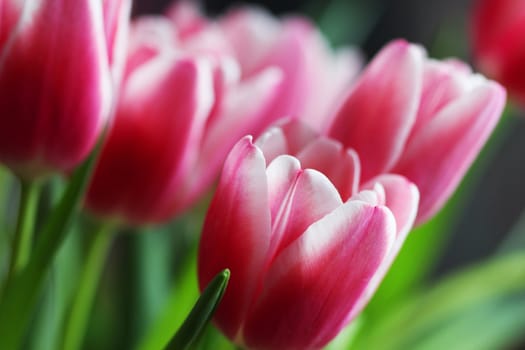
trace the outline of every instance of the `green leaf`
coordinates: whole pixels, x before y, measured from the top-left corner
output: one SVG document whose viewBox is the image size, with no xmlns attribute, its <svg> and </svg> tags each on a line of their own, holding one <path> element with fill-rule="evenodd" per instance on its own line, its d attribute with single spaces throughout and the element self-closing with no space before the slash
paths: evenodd
<svg viewBox="0 0 525 350">
<path fill-rule="evenodd" d="M 519 253 L 493 259 L 448 277 L 433 287 L 422 291 L 384 315 L 383 319 L 375 319 L 375 323 L 367 323 L 368 328 L 366 332 L 361 333 L 356 341 L 356 348 L 384 350 L 406 349 L 407 345 L 430 336 L 456 317 L 468 317 L 467 313 L 480 308 L 490 307 L 490 303 L 494 303 L 517 294 L 525 292 L 525 253 Z M 478 322 L 478 332 L 484 332 L 492 328 L 491 318 L 486 318 L 484 323 Z M 505 313 L 502 318 L 511 317 Z M 497 332 L 492 337 L 499 336 Z"/>
<path fill-rule="evenodd" d="M 198 338 L 213 315 L 226 289 L 230 276 L 230 271 L 226 269 L 217 274 L 214 278 L 208 285 L 184 322 L 168 345 L 167 349 L 179 350 L 188 349 L 191 344 Z"/>
</svg>

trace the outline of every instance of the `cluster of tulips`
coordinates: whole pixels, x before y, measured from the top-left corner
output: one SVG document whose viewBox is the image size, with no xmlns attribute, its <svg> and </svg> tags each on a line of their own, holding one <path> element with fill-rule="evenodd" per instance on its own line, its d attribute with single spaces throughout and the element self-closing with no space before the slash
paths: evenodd
<svg viewBox="0 0 525 350">
<path fill-rule="evenodd" d="M 324 347 L 363 310 L 385 276 L 411 229 L 431 219 L 451 196 L 497 124 L 507 99 L 504 87 L 473 72 L 467 64 L 456 59 L 436 60 L 428 57 L 424 48 L 400 39 L 388 43 L 364 66 L 357 49 L 345 48 L 333 51 L 315 26 L 303 17 L 275 18 L 259 8 L 236 8 L 215 19 L 206 18 L 192 2 L 176 2 L 164 15 L 130 18 L 131 0 L 0 0 L 0 162 L 21 180 L 20 214 L 0 298 L 0 349 L 20 347 L 49 264 L 67 232 L 68 221 L 78 208 L 95 219 L 101 228 L 136 227 L 163 224 L 188 212 L 208 193 L 214 193 L 200 235 L 197 278 L 202 291 L 227 268 L 223 299 L 218 301 L 213 323 L 234 343 L 250 349 L 315 349 Z M 485 71 L 506 85 L 518 99 L 524 100 L 525 6 L 511 14 L 514 22 L 492 18 L 499 14 L 492 9 L 514 1 L 484 1 L 474 22 L 475 50 Z M 33 238 L 34 187 L 58 173 L 71 184 L 50 222 Z M 105 228 L 95 235 L 111 237 Z"/>
</svg>

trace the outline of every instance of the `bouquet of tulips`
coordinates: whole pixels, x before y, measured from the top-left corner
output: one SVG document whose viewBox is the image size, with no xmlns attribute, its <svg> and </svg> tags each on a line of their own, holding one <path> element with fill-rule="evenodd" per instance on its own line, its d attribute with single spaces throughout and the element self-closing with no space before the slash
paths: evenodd
<svg viewBox="0 0 525 350">
<path fill-rule="evenodd" d="M 163 15 L 130 17 L 132 0 L 0 0 L 0 163 L 0 237 L 0 349 L 88 349 L 92 348 L 183 349 L 452 349 L 495 349 L 519 343 L 525 323 L 525 248 L 496 257 L 428 285 L 422 281 L 447 226 L 460 209 L 454 200 L 446 205 L 496 127 L 506 103 L 506 91 L 501 84 L 474 72 L 468 64 L 458 59 L 433 60 L 422 46 L 395 38 L 366 63 L 356 47 L 333 50 L 314 23 L 300 15 L 277 18 L 258 7 L 240 6 L 212 19 L 205 16 L 196 3 L 175 1 Z M 525 52 L 507 32 L 525 37 L 525 6 L 521 6 L 513 26 L 502 29 L 503 17 L 516 1 L 480 1 L 474 16 L 474 50 L 484 70 L 522 100 L 525 72 L 519 62 Z M 511 59 L 509 46 L 520 52 Z"/>
</svg>

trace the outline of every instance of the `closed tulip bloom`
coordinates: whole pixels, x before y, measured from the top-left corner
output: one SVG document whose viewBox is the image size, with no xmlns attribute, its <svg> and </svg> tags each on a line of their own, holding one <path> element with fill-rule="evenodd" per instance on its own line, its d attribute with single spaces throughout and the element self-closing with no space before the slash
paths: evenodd
<svg viewBox="0 0 525 350">
<path fill-rule="evenodd" d="M 186 43 L 166 17 L 139 18 L 132 26 L 129 49 L 122 87 L 117 106 L 115 120 L 103 149 L 86 196 L 86 207 L 99 216 L 135 225 L 163 222 L 184 211 L 203 195 L 214 181 L 229 150 L 241 136 L 256 129 L 260 129 L 264 119 L 263 111 L 268 100 L 273 98 L 280 75 L 275 69 L 267 69 L 251 79 L 240 81 L 238 63 L 220 48 L 206 49 Z"/>
<path fill-rule="evenodd" d="M 525 42 L 523 38 L 525 34 L 525 3 L 521 0 L 478 0 L 474 2 L 471 23 L 471 35 L 472 47 L 475 61 L 481 70 L 507 87 L 510 94 L 517 98 L 520 103 L 525 104 L 525 68 L 523 64 L 525 60 Z"/>
<path fill-rule="evenodd" d="M 0 27 L 0 108 L 2 112 L 0 119 L 0 161 L 24 178 L 33 178 L 52 171 L 69 171 L 86 158 L 110 116 L 114 92 L 121 72 L 130 5 L 128 0 L 109 1 L 79 0 L 29 0 L 23 1 L 1 0 L 2 21 Z"/>
<path fill-rule="evenodd" d="M 428 219 L 437 212 L 454 190 L 488 138 L 498 121 L 504 107 L 506 95 L 504 90 L 500 85 L 477 74 L 472 74 L 469 67 L 457 60 L 439 61 L 426 58 L 424 50 L 420 47 L 401 41 L 395 41 L 384 48 L 366 68 L 355 84 L 327 131 L 327 135 L 356 150 L 362 160 L 362 181 L 366 181 L 382 173 L 390 172 L 402 175 L 417 185 L 421 195 L 421 201 L 416 222 L 420 223 Z"/>
<path fill-rule="evenodd" d="M 193 3 L 184 0 L 174 5 L 169 12 L 170 17 L 182 33 L 185 40 L 190 41 L 204 31 L 215 32 L 213 40 L 207 40 L 207 45 L 218 42 L 217 36 L 222 36 L 228 49 L 240 64 L 241 79 L 247 79 L 271 67 L 279 69 L 283 77 L 279 84 L 277 98 L 268 107 L 266 113 L 267 120 L 275 121 L 285 116 L 301 119 L 313 127 L 318 128 L 325 126 L 361 67 L 361 58 L 355 49 L 347 48 L 332 50 L 320 32 L 307 18 L 299 16 L 291 16 L 281 19 L 277 18 L 260 8 L 254 7 L 242 7 L 233 9 L 214 22 L 203 17 Z"/>
<path fill-rule="evenodd" d="M 224 165 L 220 182 L 206 217 L 199 249 L 198 274 L 201 288 L 205 287 L 217 272 L 224 268 L 231 269 L 231 278 L 223 299 L 215 315 L 215 323 L 231 340 L 250 349 L 314 349 L 323 347 L 362 310 L 383 277 L 402 244 L 415 218 L 418 202 L 418 189 L 403 177 L 384 173 L 362 188 L 358 188 L 360 163 L 357 154 L 333 140 L 319 136 L 296 121 L 271 129 L 254 143 L 250 136 L 241 139 L 231 151 Z"/>
</svg>

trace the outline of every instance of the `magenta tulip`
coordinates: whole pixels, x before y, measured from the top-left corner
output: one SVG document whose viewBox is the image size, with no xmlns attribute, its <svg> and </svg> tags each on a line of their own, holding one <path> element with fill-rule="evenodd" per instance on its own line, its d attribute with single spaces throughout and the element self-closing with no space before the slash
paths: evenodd
<svg viewBox="0 0 525 350">
<path fill-rule="evenodd" d="M 327 135 L 356 150 L 362 162 L 362 182 L 384 173 L 390 172 L 402 175 L 417 185 L 421 195 L 421 201 L 416 222 L 420 223 L 428 219 L 437 212 L 454 190 L 488 138 L 498 121 L 505 104 L 505 90 L 498 84 L 471 72 L 468 66 L 456 60 L 440 61 L 428 59 L 421 47 L 401 41 L 395 41 L 384 48 L 366 68 L 347 97 L 331 126 L 327 130 Z"/>
<path fill-rule="evenodd" d="M 480 69 L 488 75 L 501 82 L 520 103 L 525 104 L 525 67 L 523 63 L 525 59 L 525 8 L 525 2 L 521 0 L 478 0 L 474 2 L 471 25 L 471 35 L 474 58 Z"/>
<path fill-rule="evenodd" d="M 165 221 L 185 210 L 197 200 L 213 183 L 228 152 L 238 139 L 247 133 L 266 127 L 264 112 L 268 103 L 275 95 L 275 87 L 282 77 L 277 70 L 270 68 L 248 79 L 240 80 L 238 63 L 230 56 L 217 47 L 200 46 L 201 41 L 195 38 L 194 44 L 186 43 L 167 18 L 161 17 L 139 18 L 132 27 L 128 57 L 114 123 L 104 147 L 87 194 L 86 205 L 89 210 L 100 216 L 136 225 Z M 202 33 L 202 41 L 206 39 L 208 33 Z"/>
<path fill-rule="evenodd" d="M 241 139 L 231 151 L 224 165 L 221 179 L 207 215 L 200 244 L 198 263 L 199 282 L 202 289 L 223 267 L 231 270 L 230 283 L 215 316 L 215 323 L 232 341 L 251 349 L 313 349 L 323 347 L 362 310 L 383 277 L 402 244 L 415 219 L 418 202 L 418 189 L 402 176 L 385 174 L 375 178 L 366 188 L 358 188 L 360 167 L 359 157 L 353 150 L 345 149 L 339 142 L 316 135 L 312 130 L 296 121 L 271 129 L 253 144 L 250 136 Z"/>
<path fill-rule="evenodd" d="M 24 178 L 33 178 L 52 171 L 69 171 L 87 157 L 110 116 L 114 92 L 119 80 L 130 6 L 130 1 L 124 0 L 111 1 L 65 0 L 29 0 L 23 1 L 1 0 L 2 21 L 0 27 L 0 108 L 2 112 L 0 119 L 0 161 Z"/>
<path fill-rule="evenodd" d="M 330 48 L 326 40 L 312 23 L 305 17 L 297 16 L 279 19 L 259 8 L 253 7 L 245 7 L 233 9 L 215 22 L 209 22 L 201 15 L 193 3 L 182 1 L 173 6 L 169 15 L 180 30 L 185 41 L 195 43 L 195 37 L 207 32 L 207 46 L 216 45 L 220 41 L 222 48 L 227 47 L 239 63 L 241 71 L 241 79 L 247 79 L 271 67 L 278 68 L 284 77 L 277 88 L 279 92 L 276 99 L 268 107 L 266 113 L 267 120 L 275 121 L 285 116 L 302 119 L 310 125 L 317 128 L 325 126 L 361 67 L 361 60 L 355 49 L 345 48 L 334 51 Z"/>
</svg>

